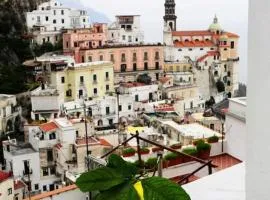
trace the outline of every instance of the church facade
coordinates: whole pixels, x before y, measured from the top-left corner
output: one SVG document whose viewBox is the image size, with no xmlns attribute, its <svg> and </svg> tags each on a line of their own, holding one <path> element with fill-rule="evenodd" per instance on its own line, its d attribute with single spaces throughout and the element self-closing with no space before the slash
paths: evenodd
<svg viewBox="0 0 270 200">
<path fill-rule="evenodd" d="M 165 5 L 164 28 L 164 53 L 165 65 L 171 63 L 182 63 L 184 62 L 191 63 L 197 71 L 205 70 L 209 70 L 209 80 L 212 85 L 223 84 L 228 97 L 234 96 L 238 89 L 238 66 L 239 62 L 238 45 L 239 37 L 238 35 L 224 30 L 219 23 L 217 16 L 215 16 L 213 22 L 208 29 L 191 31 L 181 30 L 177 30 L 177 17 L 175 14 L 175 4 L 174 0 L 166 0 Z"/>
</svg>

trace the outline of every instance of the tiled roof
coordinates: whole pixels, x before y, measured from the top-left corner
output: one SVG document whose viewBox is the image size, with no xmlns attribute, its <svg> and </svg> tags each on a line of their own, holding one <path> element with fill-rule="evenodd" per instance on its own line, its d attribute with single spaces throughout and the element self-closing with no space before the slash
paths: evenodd
<svg viewBox="0 0 270 200">
<path fill-rule="evenodd" d="M 159 82 L 161 82 L 163 84 L 170 80 L 172 78 L 168 77 L 161 77 L 160 79 L 159 77 Z"/>
<path fill-rule="evenodd" d="M 45 132 L 53 131 L 54 130 L 58 129 L 58 127 L 54 122 L 50 122 L 45 124 L 40 125 L 40 129 Z"/>
<path fill-rule="evenodd" d="M 213 56 L 221 54 L 217 51 L 208 51 L 210 52 L 206 52 L 208 53 L 206 54 L 196 60 L 199 62 L 201 62 L 205 60 L 208 56 Z"/>
<path fill-rule="evenodd" d="M 2 182 L 6 180 L 7 179 L 13 175 L 9 172 L 0 171 L 0 182 Z"/>
<path fill-rule="evenodd" d="M 14 190 L 20 189 L 21 188 L 25 188 L 26 186 L 22 181 L 18 180 L 17 183 L 15 180 L 14 183 Z"/>
<path fill-rule="evenodd" d="M 74 183 L 73 185 L 71 185 L 58 189 L 48 192 L 44 192 L 38 195 L 34 196 L 31 197 L 31 200 L 38 200 L 47 198 L 51 198 L 53 196 L 58 195 L 62 193 L 77 189 L 77 187 Z M 29 198 L 25 198 L 27 199 L 23 199 L 25 200 L 29 200 Z"/>
<path fill-rule="evenodd" d="M 108 140 L 103 139 L 99 139 L 101 145 L 105 146 L 109 146 L 111 147 L 114 146 L 107 141 Z"/>
<path fill-rule="evenodd" d="M 211 41 L 175 41 L 174 44 L 175 47 L 181 47 L 179 48 L 184 47 L 212 47 L 216 45 Z"/>
<path fill-rule="evenodd" d="M 211 32 L 206 30 L 196 30 L 192 31 L 173 31 L 172 34 L 174 36 L 210 36 L 215 35 Z"/>
<path fill-rule="evenodd" d="M 215 156 L 210 158 L 211 161 L 212 159 L 212 164 L 217 166 L 216 170 L 222 170 L 233 166 L 242 162 L 242 161 L 228 154 L 223 154 L 221 155 Z"/>
<path fill-rule="evenodd" d="M 123 87 L 132 88 L 132 87 L 136 87 L 145 86 L 145 84 L 143 83 L 136 82 L 132 83 L 127 83 L 123 84 Z"/>
</svg>

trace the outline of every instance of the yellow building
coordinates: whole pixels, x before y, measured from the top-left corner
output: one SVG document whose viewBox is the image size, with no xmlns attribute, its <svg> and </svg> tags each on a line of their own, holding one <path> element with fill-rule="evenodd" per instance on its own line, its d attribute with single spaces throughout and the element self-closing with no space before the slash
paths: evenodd
<svg viewBox="0 0 270 200">
<path fill-rule="evenodd" d="M 192 65 L 190 63 L 186 62 L 165 62 L 164 65 L 164 71 L 167 72 L 185 72 L 192 71 Z"/>
<path fill-rule="evenodd" d="M 97 62 L 93 62 L 77 64 L 71 67 L 69 67 L 65 70 L 61 71 L 52 72 L 50 77 L 50 81 L 51 85 L 56 87 L 56 88 L 62 96 L 65 101 L 70 101 L 77 100 L 81 98 L 88 99 L 105 96 L 106 93 L 114 91 L 114 78 L 113 65 L 111 62 L 99 61 Z"/>
</svg>

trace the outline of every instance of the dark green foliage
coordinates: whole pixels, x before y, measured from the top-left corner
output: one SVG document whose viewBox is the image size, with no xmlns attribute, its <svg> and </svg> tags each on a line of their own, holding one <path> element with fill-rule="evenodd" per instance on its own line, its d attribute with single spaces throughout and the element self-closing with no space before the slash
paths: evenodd
<svg viewBox="0 0 270 200">
<path fill-rule="evenodd" d="M 198 153 L 196 148 L 192 147 L 188 147 L 184 149 L 183 150 L 182 152 L 188 155 L 194 156 L 198 155 L 196 154 Z"/>
<path fill-rule="evenodd" d="M 147 75 L 149 74 L 141 74 L 143 75 L 139 75 L 137 79 L 137 82 L 147 84 L 147 85 L 151 84 L 152 80 L 153 79 L 149 76 Z"/>
<path fill-rule="evenodd" d="M 157 158 L 149 158 L 146 162 L 145 164 L 147 168 L 151 169 L 157 166 L 157 160 L 158 162 Z"/>
<path fill-rule="evenodd" d="M 215 143 L 219 141 L 219 137 L 214 135 L 214 136 L 207 138 L 207 142 L 210 143 Z"/>
<path fill-rule="evenodd" d="M 142 185 L 144 189 L 144 200 L 190 200 L 190 198 L 186 192 L 178 185 L 174 183 L 163 178 L 157 177 L 150 177 L 152 178 L 147 178 L 143 180 L 142 181 Z"/>
<path fill-rule="evenodd" d="M 174 153 L 167 153 L 169 154 L 165 155 L 164 159 L 168 161 L 171 160 L 176 159 L 176 158 L 181 156 L 181 155 Z"/>
<path fill-rule="evenodd" d="M 198 152 L 207 151 L 211 149 L 211 145 L 207 143 L 203 142 L 200 142 L 196 145 L 197 149 Z"/>
<path fill-rule="evenodd" d="M 138 191 L 142 189 L 143 191 L 143 195 L 145 200 L 186 200 L 190 200 L 189 195 L 178 185 L 164 178 L 154 177 L 143 179 L 138 177 L 134 170 L 134 165 L 126 162 L 120 157 L 116 155 L 110 155 L 107 166 L 88 172 L 83 174 L 77 179 L 76 184 L 82 192 L 98 192 L 94 199 L 97 200 L 138 200 L 140 199 Z M 135 188 L 134 184 L 139 182 L 141 181 L 142 188 Z"/>
<path fill-rule="evenodd" d="M 219 93 L 222 92 L 226 91 L 225 90 L 225 84 L 220 80 L 218 80 L 216 84 L 216 87 Z"/>
<path fill-rule="evenodd" d="M 196 146 L 201 143 L 205 143 L 206 142 L 202 139 L 200 139 L 195 141 L 192 143 Z"/>
<path fill-rule="evenodd" d="M 129 154 L 134 153 L 137 151 L 135 149 L 131 148 L 127 148 L 123 150 L 123 154 Z"/>
</svg>

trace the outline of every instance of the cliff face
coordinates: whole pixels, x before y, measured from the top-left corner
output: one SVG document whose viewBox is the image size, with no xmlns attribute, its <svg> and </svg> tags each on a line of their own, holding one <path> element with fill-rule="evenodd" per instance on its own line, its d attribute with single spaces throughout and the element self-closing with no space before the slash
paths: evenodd
<svg viewBox="0 0 270 200">
<path fill-rule="evenodd" d="M 32 53 L 29 45 L 29 41 L 22 39 L 22 35 L 26 32 L 25 16 L 25 12 L 31 11 L 35 9 L 41 3 L 48 0 L 0 0 L 0 93 L 15 93 L 24 90 L 24 73 L 21 64 L 25 59 L 32 57 Z"/>
</svg>

